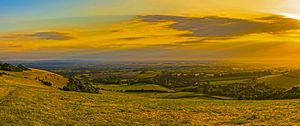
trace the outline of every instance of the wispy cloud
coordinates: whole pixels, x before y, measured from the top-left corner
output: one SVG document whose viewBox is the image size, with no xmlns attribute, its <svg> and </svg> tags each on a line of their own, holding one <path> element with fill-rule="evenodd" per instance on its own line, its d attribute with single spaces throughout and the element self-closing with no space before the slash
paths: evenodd
<svg viewBox="0 0 300 126">
<path fill-rule="evenodd" d="M 232 18 L 219 17 L 215 16 L 198 18 L 188 17 L 173 16 L 155 15 L 151 15 L 149 16 L 140 16 L 139 19 L 146 22 L 156 22 L 171 21 L 175 23 L 169 25 L 169 27 L 178 30 L 189 31 L 192 33 L 184 34 L 182 35 L 185 36 L 208 37 L 226 37 L 239 36 L 251 34 L 267 33 L 272 34 L 277 34 L 291 30 L 296 30 L 300 29 L 300 23 L 298 20 L 284 17 L 279 15 L 260 18 L 253 20 L 242 19 Z"/>
<path fill-rule="evenodd" d="M 0 36 L 3 39 L 8 39 L 25 38 L 33 39 L 48 40 L 68 40 L 75 39 L 75 37 L 71 36 L 67 33 L 53 32 L 35 32 L 37 33 L 32 33 L 28 34 L 24 33 L 25 34 L 12 34 Z"/>
<path fill-rule="evenodd" d="M 72 37 L 65 33 L 53 32 L 38 32 L 33 34 L 29 34 L 26 36 L 32 37 L 37 39 L 52 40 L 67 40 L 74 39 L 74 37 Z"/>
<path fill-rule="evenodd" d="M 147 38 L 145 37 L 128 37 L 124 38 L 120 38 L 120 40 L 137 40 Z"/>
</svg>

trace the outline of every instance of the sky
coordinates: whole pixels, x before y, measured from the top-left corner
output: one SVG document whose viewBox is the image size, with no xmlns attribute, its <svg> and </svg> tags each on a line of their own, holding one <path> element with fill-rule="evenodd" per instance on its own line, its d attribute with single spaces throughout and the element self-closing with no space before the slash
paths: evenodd
<svg viewBox="0 0 300 126">
<path fill-rule="evenodd" d="M 297 59 L 300 55 L 300 33 L 300 2 L 296 0 L 252 0 L 250 1 L 240 0 L 140 0 L 0 0 L 0 60 L 71 60 L 75 59 L 84 60 L 108 61 L 113 60 L 147 61 L 154 60 L 218 60 L 241 61 L 282 62 L 285 63 L 300 63 Z"/>
</svg>

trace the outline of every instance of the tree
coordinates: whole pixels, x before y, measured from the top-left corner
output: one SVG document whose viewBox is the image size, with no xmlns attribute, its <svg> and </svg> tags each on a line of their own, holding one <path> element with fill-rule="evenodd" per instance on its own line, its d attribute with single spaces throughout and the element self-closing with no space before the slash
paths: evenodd
<svg viewBox="0 0 300 126">
<path fill-rule="evenodd" d="M 23 70 L 10 64 L 6 63 L 2 64 L 1 62 L 0 64 L 0 70 L 10 71 L 15 72 L 22 72 Z"/>
<path fill-rule="evenodd" d="M 21 64 L 20 63 L 17 67 L 21 69 L 22 70 L 26 70 L 24 71 L 30 70 L 30 69 L 26 67 Z"/>
<path fill-rule="evenodd" d="M 208 94 L 209 93 L 208 89 L 209 91 L 210 83 L 208 82 L 206 83 L 204 83 L 203 86 L 203 92 L 204 94 Z"/>
<path fill-rule="evenodd" d="M 86 80 L 85 81 L 74 78 L 70 78 L 67 84 L 67 86 L 66 84 L 63 88 L 63 90 L 68 91 L 84 92 L 89 93 L 98 93 L 96 94 L 100 93 L 100 88 L 95 86 L 91 83 Z"/>
</svg>

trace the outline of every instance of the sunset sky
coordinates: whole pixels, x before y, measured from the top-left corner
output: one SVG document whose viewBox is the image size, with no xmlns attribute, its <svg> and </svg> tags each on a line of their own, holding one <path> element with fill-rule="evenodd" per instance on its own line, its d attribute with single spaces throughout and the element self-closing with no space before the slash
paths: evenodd
<svg viewBox="0 0 300 126">
<path fill-rule="evenodd" d="M 150 60 L 218 60 L 241 61 L 259 61 L 295 63 L 299 63 L 300 51 L 300 4 L 299 0 L 253 0 L 249 1 L 241 0 L 0 0 L 0 60 L 71 60 L 75 59 L 84 60 L 97 60 L 101 61 L 120 60 L 130 60 L 134 61 L 141 60 L 145 61 Z"/>
</svg>

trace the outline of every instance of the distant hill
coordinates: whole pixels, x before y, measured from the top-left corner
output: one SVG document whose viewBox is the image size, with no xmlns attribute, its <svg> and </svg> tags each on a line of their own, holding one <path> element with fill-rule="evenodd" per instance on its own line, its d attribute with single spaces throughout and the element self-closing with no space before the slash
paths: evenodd
<svg viewBox="0 0 300 126">
<path fill-rule="evenodd" d="M 20 72 L 28 70 L 29 70 L 31 69 L 27 68 L 24 66 L 20 64 L 17 66 L 16 66 L 6 63 L 2 64 L 0 61 L 0 70 L 9 71 L 16 72 Z"/>
<path fill-rule="evenodd" d="M 295 70 L 288 73 L 282 74 L 273 75 L 267 76 L 260 78 L 259 77 L 259 81 L 264 82 L 267 84 L 269 84 L 275 87 L 284 88 L 291 88 L 300 84 L 300 69 L 296 70 Z"/>
<path fill-rule="evenodd" d="M 66 84 L 68 79 L 60 75 L 46 71 L 37 69 L 31 69 L 32 70 L 20 72 L 15 72 L 0 70 L 0 83 L 6 85 L 23 85 L 39 87 L 43 87 L 46 86 L 42 83 L 45 82 L 51 82 L 53 85 L 53 87 L 61 88 Z"/>
</svg>

